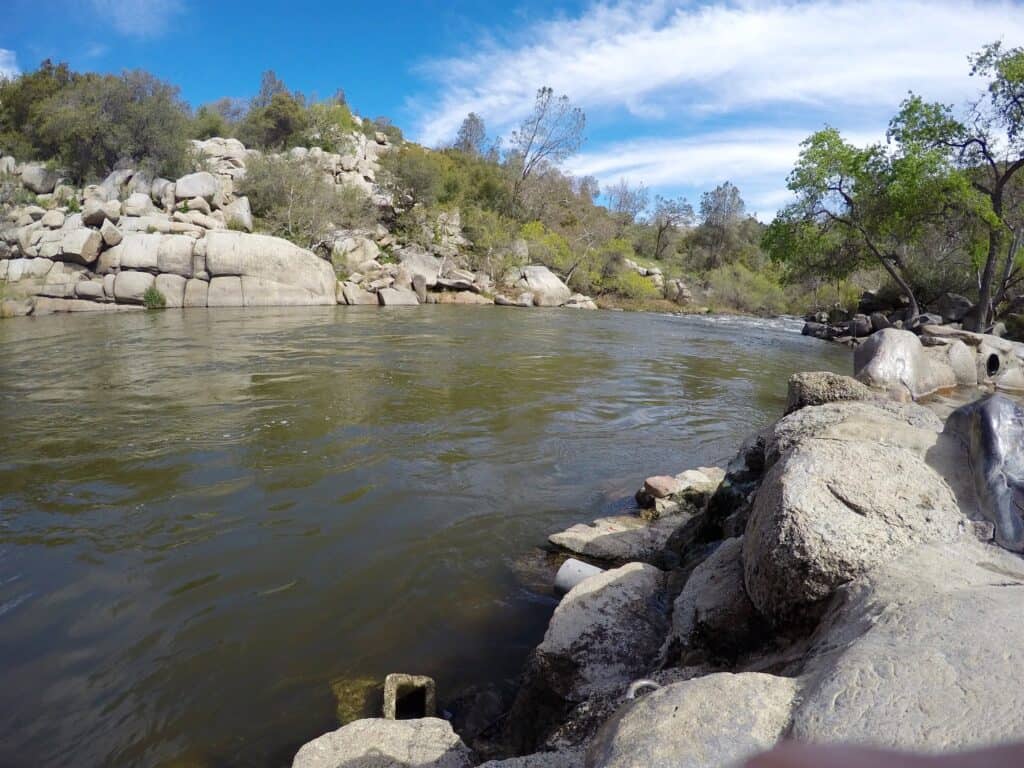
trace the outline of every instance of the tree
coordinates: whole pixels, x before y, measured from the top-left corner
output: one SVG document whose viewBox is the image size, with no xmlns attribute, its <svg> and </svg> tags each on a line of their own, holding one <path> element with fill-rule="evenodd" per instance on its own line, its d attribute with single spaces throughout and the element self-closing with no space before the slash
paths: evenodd
<svg viewBox="0 0 1024 768">
<path fill-rule="evenodd" d="M 38 69 L 11 79 L 0 78 L 0 148 L 21 160 L 32 159 L 41 151 L 36 133 L 40 105 L 72 83 L 78 76 L 70 70 L 66 62 L 55 65 L 48 59 L 41 63 Z"/>
<path fill-rule="evenodd" d="M 780 212 L 765 234 L 764 247 L 775 260 L 789 264 L 797 272 L 844 276 L 871 262 L 884 268 L 908 299 L 910 312 L 915 316 L 921 312 L 908 264 L 908 255 L 921 241 L 932 224 L 943 221 L 951 212 L 971 206 L 973 201 L 967 179 L 952 166 L 946 153 L 892 131 L 894 144 L 873 144 L 860 149 L 846 142 L 835 128 L 818 131 L 802 143 L 799 159 L 788 179 L 788 186 L 798 199 Z"/>
<path fill-rule="evenodd" d="M 309 117 L 300 98 L 284 91 L 274 93 L 266 106 L 258 107 L 254 105 L 238 128 L 238 138 L 248 146 L 264 149 L 281 150 L 293 145 L 304 134 L 309 125 Z"/>
<path fill-rule="evenodd" d="M 129 163 L 137 168 L 174 177 L 185 170 L 188 129 L 187 108 L 178 96 L 178 89 L 143 71 L 129 71 L 119 76 L 90 74 L 78 76 L 74 81 L 38 105 L 35 131 L 39 138 L 40 149 L 45 156 L 57 158 L 77 180 L 105 175 L 119 163 Z"/>
<path fill-rule="evenodd" d="M 260 88 L 257 94 L 252 101 L 252 109 L 260 109 L 268 107 L 276 95 L 283 94 L 290 94 L 285 84 L 276 74 L 272 69 L 262 72 Z"/>
<path fill-rule="evenodd" d="M 608 209 L 622 219 L 623 224 L 632 224 L 647 207 L 649 203 L 649 191 L 642 183 L 632 187 L 624 178 L 606 188 L 605 195 L 608 201 Z"/>
<path fill-rule="evenodd" d="M 978 282 L 978 301 L 975 312 L 964 321 L 973 330 L 985 330 L 1008 295 L 1008 287 L 1017 281 L 1020 269 L 1015 260 L 1020 244 L 1020 221 L 1017 208 L 1009 204 L 1012 185 L 1024 165 L 1024 47 L 1005 50 L 999 42 L 988 45 L 970 57 L 971 75 L 988 77 L 987 95 L 970 106 L 965 121 L 955 120 L 949 106 L 925 102 L 914 94 L 905 101 L 890 132 L 900 140 L 917 142 L 951 151 L 958 166 L 970 176 L 972 187 L 986 199 L 987 205 L 979 209 L 986 223 L 987 244 Z"/>
<path fill-rule="evenodd" d="M 456 150 L 470 155 L 481 156 L 485 154 L 486 132 L 483 118 L 471 111 L 463 121 L 459 129 L 454 146 Z"/>
<path fill-rule="evenodd" d="M 365 193 L 353 186 L 337 187 L 324 177 L 322 170 L 312 161 L 292 158 L 288 155 L 272 156 L 250 157 L 244 178 L 240 183 L 240 191 L 248 197 L 254 214 L 271 233 L 288 239 L 303 247 L 318 250 L 325 248 L 331 232 L 338 228 L 370 228 L 377 222 L 377 210 Z"/>
<path fill-rule="evenodd" d="M 700 226 L 695 239 L 706 251 L 706 260 L 709 268 L 716 268 L 724 262 L 726 251 L 735 251 L 737 230 L 745 211 L 745 204 L 737 187 L 727 180 L 710 191 L 702 194 L 700 205 Z"/>
<path fill-rule="evenodd" d="M 572 104 L 567 96 L 563 95 L 556 98 L 551 87 L 542 87 L 537 92 L 533 111 L 512 134 L 510 139 L 511 151 L 519 170 L 513 193 L 513 200 L 518 202 L 522 183 L 541 167 L 551 164 L 558 164 L 578 151 L 584 139 L 583 135 L 586 119 L 583 110 Z"/>
<path fill-rule="evenodd" d="M 654 258 L 659 260 L 663 259 L 674 234 L 680 227 L 693 225 L 694 217 L 694 212 L 691 204 L 683 197 L 672 199 L 659 196 L 655 198 L 654 212 L 650 222 L 655 231 Z"/>
</svg>

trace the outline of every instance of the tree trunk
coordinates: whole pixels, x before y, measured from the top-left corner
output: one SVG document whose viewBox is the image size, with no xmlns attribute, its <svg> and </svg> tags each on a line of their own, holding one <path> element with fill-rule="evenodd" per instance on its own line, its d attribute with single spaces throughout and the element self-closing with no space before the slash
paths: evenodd
<svg viewBox="0 0 1024 768">
<path fill-rule="evenodd" d="M 893 279 L 907 296 L 909 301 L 910 316 L 915 317 L 920 314 L 920 307 L 916 297 L 912 289 L 909 284 L 891 262 L 887 259 L 883 258 L 881 262 L 883 266 Z"/>
<path fill-rule="evenodd" d="M 1002 244 L 1003 231 L 998 228 L 991 228 L 989 235 L 989 248 L 979 287 L 979 296 L 976 308 L 965 320 L 964 324 L 967 329 L 977 332 L 984 332 L 990 323 L 992 314 L 991 310 L 993 281 L 995 270 Z"/>
</svg>

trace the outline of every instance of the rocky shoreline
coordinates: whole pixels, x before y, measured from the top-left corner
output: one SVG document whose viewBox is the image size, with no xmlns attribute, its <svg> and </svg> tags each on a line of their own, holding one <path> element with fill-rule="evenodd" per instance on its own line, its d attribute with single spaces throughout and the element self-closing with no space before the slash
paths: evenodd
<svg viewBox="0 0 1024 768">
<path fill-rule="evenodd" d="M 62 312 L 123 311 L 148 307 L 177 308 L 336 305 L 403 306 L 429 303 L 597 309 L 592 298 L 574 292 L 546 266 L 530 263 L 527 245 L 520 240 L 519 266 L 496 276 L 468 269 L 463 251 L 467 246 L 457 209 L 423 224 L 429 248 L 401 238 L 381 224 L 371 231 L 337 229 L 313 251 L 278 237 L 257 233 L 249 199 L 237 191 L 249 158 L 257 154 L 234 139 L 194 141 L 195 171 L 173 181 L 132 169 L 116 170 L 100 183 L 78 188 L 66 182 L 60 173 L 38 163 L 19 163 L 11 156 L 0 158 L 0 181 L 17 185 L 33 201 L 0 211 L 0 317 L 39 316 Z M 336 188 L 358 188 L 380 210 L 394 214 L 393 202 L 376 183 L 380 157 L 393 149 L 384 133 L 373 139 L 353 133 L 353 151 L 345 156 L 301 147 L 288 151 L 292 157 L 312 163 Z M 649 277 L 663 288 L 660 272 Z M 668 287 L 681 295 L 674 282 Z"/>
<path fill-rule="evenodd" d="M 637 495 L 637 513 L 575 526 L 550 537 L 551 544 L 604 570 L 582 579 L 560 600 L 543 639 L 528 659 L 513 706 L 489 732 L 463 740 L 443 718 L 359 720 L 302 746 L 292 766 L 310 768 L 401 765 L 498 768 L 668 766 L 731 766 L 786 739 L 817 743 L 850 742 L 928 752 L 953 751 L 1024 739 L 1024 679 L 1019 598 L 1023 586 L 1024 408 L 998 390 L 1018 390 L 1024 346 L 963 330 L 924 326 L 920 335 L 887 328 L 857 350 L 854 378 L 827 373 L 799 373 L 790 380 L 786 415 L 750 437 L 726 468 L 703 468 L 646 480 Z"/>
</svg>

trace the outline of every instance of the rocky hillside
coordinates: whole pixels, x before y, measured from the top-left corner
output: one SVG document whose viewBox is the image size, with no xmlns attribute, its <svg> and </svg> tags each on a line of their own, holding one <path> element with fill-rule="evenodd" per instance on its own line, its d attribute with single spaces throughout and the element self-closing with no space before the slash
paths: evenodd
<svg viewBox="0 0 1024 768">
<path fill-rule="evenodd" d="M 497 282 L 485 273 L 468 270 L 462 252 L 467 245 L 456 210 L 428 222 L 430 249 L 401 239 L 381 224 L 372 230 L 333 229 L 315 252 L 278 237 L 258 233 L 249 198 L 237 192 L 251 158 L 259 155 L 232 138 L 193 142 L 196 171 L 172 181 L 130 169 L 115 170 L 102 183 L 79 189 L 67 184 L 61 173 L 39 163 L 18 164 L 13 157 L 0 158 L 0 179 L 20 189 L 9 197 L 25 201 L 0 212 L 0 317 L 148 308 L 278 306 L 341 304 L 405 305 L 439 303 L 596 308 L 588 297 L 572 293 L 560 278 L 543 266 L 529 264 L 504 273 Z M 360 190 L 381 210 L 392 210 L 393 202 L 376 183 L 380 157 L 391 149 L 387 136 L 379 132 L 375 138 L 352 134 L 349 154 L 328 153 L 317 147 L 290 149 L 288 157 L 311 164 L 332 186 Z"/>
<path fill-rule="evenodd" d="M 369 765 L 470 766 L 498 753 L 521 756 L 483 763 L 490 768 L 539 768 L 543 766 L 702 768 L 733 766 L 785 739 L 815 743 L 849 742 L 928 752 L 960 751 L 1024 738 L 1024 675 L 1019 649 L 1024 640 L 1019 601 L 1024 582 L 1022 499 L 1024 484 L 1024 408 L 994 390 L 1021 377 L 1024 348 L 995 337 L 927 326 L 921 337 L 900 329 L 884 329 L 858 350 L 855 379 L 822 372 L 793 376 L 786 416 L 748 439 L 728 467 L 687 470 L 674 477 L 648 477 L 637 495 L 638 512 L 579 525 L 551 536 L 551 544 L 591 563 L 567 560 L 556 581 L 569 588 L 522 674 L 520 690 L 509 712 L 490 729 L 456 732 L 442 719 L 356 721 L 303 746 L 292 764 L 297 768 Z"/>
</svg>

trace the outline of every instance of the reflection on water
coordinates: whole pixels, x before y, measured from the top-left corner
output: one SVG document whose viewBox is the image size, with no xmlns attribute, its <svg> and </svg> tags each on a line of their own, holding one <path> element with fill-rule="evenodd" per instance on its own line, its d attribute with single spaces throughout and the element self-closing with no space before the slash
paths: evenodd
<svg viewBox="0 0 1024 768">
<path fill-rule="evenodd" d="M 0 323 L 0 680 L 0 765 L 274 765 L 287 763 L 297 745 L 358 713 L 369 683 L 394 670 L 435 675 L 443 697 L 473 684 L 512 681 L 526 653 L 540 638 L 554 602 L 538 579 L 523 579 L 522 559 L 551 531 L 621 506 L 643 476 L 728 459 L 743 435 L 781 412 L 787 376 L 796 369 L 848 369 L 849 352 L 800 337 L 790 325 L 720 318 L 427 307 L 384 312 L 369 308 L 173 312 L 38 318 Z"/>
</svg>

